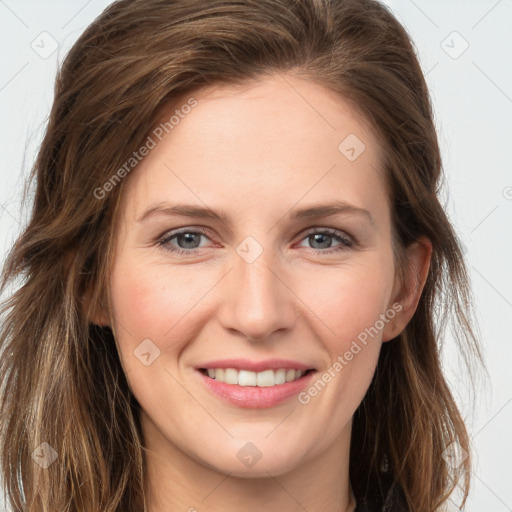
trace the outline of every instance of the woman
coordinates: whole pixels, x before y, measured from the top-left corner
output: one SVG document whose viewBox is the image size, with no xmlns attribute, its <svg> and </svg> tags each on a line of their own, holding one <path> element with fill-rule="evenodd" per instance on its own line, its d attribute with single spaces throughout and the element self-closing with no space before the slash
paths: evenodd
<svg viewBox="0 0 512 512">
<path fill-rule="evenodd" d="M 459 243 L 437 197 L 441 162 L 427 88 L 407 33 L 385 7 L 373 0 L 262 0 L 258 1 L 124 0 L 112 4 L 83 34 L 66 57 L 59 74 L 49 124 L 33 172 L 36 187 L 31 220 L 10 253 L 4 269 L 2 289 L 17 279 L 23 280 L 5 305 L 1 335 L 2 429 L 2 467 L 7 493 L 14 511 L 228 511 L 233 510 L 440 511 L 458 483 L 463 491 L 462 506 L 469 491 L 470 462 L 467 430 L 442 373 L 438 346 L 445 320 L 452 316 L 460 328 L 460 347 L 469 360 L 481 357 L 470 323 L 468 282 Z"/>
</svg>

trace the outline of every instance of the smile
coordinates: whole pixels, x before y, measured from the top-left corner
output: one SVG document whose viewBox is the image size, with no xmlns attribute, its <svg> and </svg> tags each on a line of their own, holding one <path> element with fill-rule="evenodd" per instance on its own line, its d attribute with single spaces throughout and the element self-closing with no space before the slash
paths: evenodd
<svg viewBox="0 0 512 512">
<path fill-rule="evenodd" d="M 309 385 L 313 375 L 318 371 L 311 369 L 277 368 L 258 371 L 230 368 L 206 368 L 196 368 L 196 373 L 207 390 L 222 401 L 238 408 L 246 408 L 257 409 L 274 407 L 295 397 Z"/>
<path fill-rule="evenodd" d="M 256 372 L 247 370 L 238 370 L 234 368 L 212 368 L 208 369 L 201 369 L 199 370 L 213 380 L 228 384 L 241 386 L 270 387 L 295 381 L 313 370 L 286 369 L 282 368 L 276 370 L 272 369 L 265 370 L 260 372 Z"/>
</svg>

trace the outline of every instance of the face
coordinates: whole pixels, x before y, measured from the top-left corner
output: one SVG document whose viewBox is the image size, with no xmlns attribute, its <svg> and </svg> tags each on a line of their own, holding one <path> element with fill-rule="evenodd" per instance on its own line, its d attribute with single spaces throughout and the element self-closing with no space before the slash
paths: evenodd
<svg viewBox="0 0 512 512">
<path fill-rule="evenodd" d="M 395 277 L 389 206 L 376 135 L 350 104 L 318 84 L 296 78 L 271 76 L 239 87 L 211 86 L 193 95 L 195 107 L 181 109 L 178 123 L 148 152 L 128 179 L 123 195 L 114 264 L 110 278 L 110 302 L 117 345 L 127 380 L 142 409 L 141 418 L 146 445 L 162 455 L 178 451 L 202 466 L 246 476 L 279 475 L 321 456 L 338 443 L 348 443 L 352 416 L 365 394 L 375 370 L 380 348 L 400 309 L 394 302 Z M 169 120 L 176 107 L 161 118 Z"/>
</svg>

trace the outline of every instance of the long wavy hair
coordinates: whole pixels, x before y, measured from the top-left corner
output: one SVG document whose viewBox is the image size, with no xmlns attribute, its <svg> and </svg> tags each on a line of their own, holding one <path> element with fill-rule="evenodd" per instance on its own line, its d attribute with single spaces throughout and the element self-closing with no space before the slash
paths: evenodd
<svg viewBox="0 0 512 512">
<path fill-rule="evenodd" d="M 129 389 L 110 328 L 94 325 L 90 319 L 96 306 L 108 303 L 107 290 L 120 199 L 130 173 L 106 191 L 105 185 L 145 142 L 161 112 L 180 99 L 212 84 L 242 84 L 266 74 L 287 73 L 325 86 L 358 108 L 379 134 L 390 196 L 396 269 L 403 272 L 405 248 L 423 235 L 433 243 L 433 253 L 426 283 L 415 315 L 401 334 L 382 347 L 373 381 L 354 416 L 350 451 L 350 479 L 357 501 L 380 507 L 392 482 L 399 487 L 410 512 L 437 511 L 457 487 L 462 490 L 462 507 L 469 493 L 470 455 L 455 465 L 445 452 L 455 446 L 471 455 L 467 429 L 441 368 L 441 346 L 448 319 L 454 323 L 457 343 L 468 364 L 469 374 L 482 360 L 471 307 L 471 292 L 461 246 L 441 203 L 442 165 L 429 94 L 413 45 L 406 31 L 386 7 L 374 0 L 122 0 L 113 3 L 85 30 L 63 61 L 56 79 L 55 96 L 44 137 L 27 185 L 32 192 L 30 219 L 7 256 L 0 285 L 2 293 L 14 286 L 3 304 L 0 337 L 1 432 L 1 469 L 8 502 L 15 512 L 141 512 L 144 508 L 144 451 L 139 420 L 140 407 Z M 37 449 L 58 458 L 46 468 L 36 462 Z"/>
</svg>

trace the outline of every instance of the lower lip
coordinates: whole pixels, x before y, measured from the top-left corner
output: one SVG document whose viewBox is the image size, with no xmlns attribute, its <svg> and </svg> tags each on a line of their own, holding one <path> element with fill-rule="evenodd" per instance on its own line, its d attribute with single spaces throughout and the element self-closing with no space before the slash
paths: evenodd
<svg viewBox="0 0 512 512">
<path fill-rule="evenodd" d="M 300 393 L 310 382 L 315 371 L 311 371 L 307 374 L 294 381 L 269 387 L 245 386 L 235 385 L 217 381 L 197 370 L 206 386 L 214 393 L 228 402 L 236 406 L 243 408 L 251 408 L 256 409 L 273 407 Z"/>
</svg>

